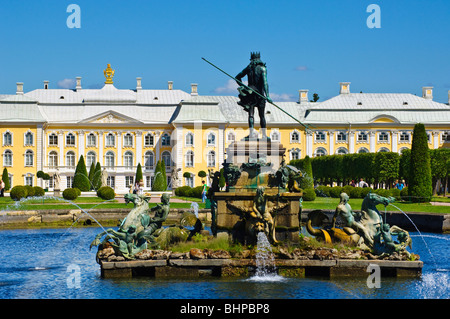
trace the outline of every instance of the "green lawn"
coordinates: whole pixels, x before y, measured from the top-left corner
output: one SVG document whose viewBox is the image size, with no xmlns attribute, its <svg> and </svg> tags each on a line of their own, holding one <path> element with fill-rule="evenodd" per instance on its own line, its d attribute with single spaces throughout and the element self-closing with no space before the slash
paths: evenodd
<svg viewBox="0 0 450 319">
<path fill-rule="evenodd" d="M 17 207 L 17 203 L 8 197 L 0 197 L 0 210 L 39 210 L 62 209 L 78 209 L 75 205 L 62 201 L 51 199 L 28 201 Z M 98 197 L 80 197 L 73 201 L 84 210 L 95 208 L 133 208 L 133 203 L 126 204 L 117 202 L 116 200 L 106 202 Z M 450 206 L 434 206 L 428 203 L 421 203 L 421 204 L 401 202 L 397 202 L 393 204 L 405 212 L 450 213 Z M 329 198 L 317 197 L 315 201 L 309 202 L 303 201 L 303 209 L 319 209 L 334 210 L 339 202 L 339 198 Z M 200 209 L 206 208 L 199 198 L 189 198 L 172 197 L 185 200 L 185 203 L 179 203 L 171 202 L 170 208 L 189 209 L 193 201 L 198 203 Z M 363 199 L 350 199 L 349 203 L 354 210 L 360 210 Z M 438 197 L 432 201 L 450 202 L 448 198 Z M 387 207 L 387 211 L 399 211 L 391 205 Z M 384 211 L 384 205 L 377 205 L 380 212 Z M 156 204 L 151 203 L 150 208 Z"/>
<path fill-rule="evenodd" d="M 450 206 L 434 206 L 429 203 L 413 203 L 399 202 L 392 203 L 400 209 L 405 212 L 416 212 L 439 213 L 450 213 Z M 319 209 L 334 210 L 337 206 L 339 202 L 339 198 L 332 198 L 316 197 L 316 201 L 303 201 L 303 209 Z M 360 210 L 363 199 L 350 199 L 349 202 L 353 210 Z M 387 206 L 387 211 L 398 211 L 398 209 L 391 205 Z M 385 210 L 384 206 L 380 204 L 377 207 L 380 212 L 382 212 Z"/>
<path fill-rule="evenodd" d="M 70 203 L 63 200 L 48 199 L 38 200 L 32 200 L 26 201 L 20 204 L 8 197 L 0 198 L 0 210 L 36 210 L 71 209 L 78 209 L 77 205 L 82 209 L 86 210 L 94 208 L 133 208 L 133 203 L 124 204 L 126 203 L 120 203 L 116 200 L 106 201 L 97 197 L 80 197 L 73 201 L 76 205 Z M 187 202 L 185 203 L 170 203 L 171 208 L 187 209 L 191 207 L 191 202 Z M 198 203 L 200 209 L 204 208 L 206 204 L 200 202 Z M 157 204 L 152 203 L 148 206 L 152 207 Z"/>
</svg>

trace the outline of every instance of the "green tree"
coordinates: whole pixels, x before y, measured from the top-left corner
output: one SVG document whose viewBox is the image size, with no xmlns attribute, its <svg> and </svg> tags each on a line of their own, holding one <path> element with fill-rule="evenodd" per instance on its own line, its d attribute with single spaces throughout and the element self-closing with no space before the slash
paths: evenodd
<svg viewBox="0 0 450 319">
<path fill-rule="evenodd" d="M 100 162 L 97 162 L 95 168 L 92 181 L 92 185 L 94 189 L 94 190 L 98 190 L 102 185 L 102 175 L 101 166 Z"/>
<path fill-rule="evenodd" d="M 155 175 L 152 190 L 157 191 L 165 191 L 167 187 L 165 183 L 164 176 L 161 169 L 162 164 L 160 160 L 157 163 L 155 170 Z"/>
<path fill-rule="evenodd" d="M 409 183 L 410 165 L 411 154 L 411 150 L 409 149 L 405 149 L 404 151 L 403 149 L 401 156 L 400 155 L 399 172 L 399 176 L 400 178 L 405 180 L 407 184 Z"/>
<path fill-rule="evenodd" d="M 81 191 L 89 191 L 91 187 L 83 155 L 81 155 L 77 164 L 75 171 L 73 184 L 73 188 L 77 188 Z"/>
<path fill-rule="evenodd" d="M 135 181 L 137 182 L 141 182 L 139 181 L 143 180 L 143 177 L 142 168 L 140 163 L 138 163 L 136 171 Z"/>
<path fill-rule="evenodd" d="M 433 185 L 433 194 L 437 193 L 439 185 L 444 182 L 448 175 L 447 165 L 447 161 L 450 160 L 450 149 L 434 149 L 429 151 L 430 153 L 430 160 L 431 170 Z"/>
<path fill-rule="evenodd" d="M 163 184 L 164 191 L 167 190 L 168 185 L 167 184 L 166 166 L 166 164 L 163 158 L 161 161 L 161 172 L 163 176 L 164 183 Z"/>
<path fill-rule="evenodd" d="M 399 172 L 400 155 L 396 152 L 378 152 L 375 156 L 375 171 L 378 174 L 374 177 L 379 181 L 383 181 L 388 187 L 386 188 L 391 188 L 393 183 L 394 179 L 398 178 Z"/>
<path fill-rule="evenodd" d="M 430 159 L 427 136 L 424 124 L 419 123 L 414 126 L 411 153 L 410 168 L 410 172 L 408 189 L 408 193 L 412 201 L 421 202 L 431 201 L 432 192 L 432 183 Z"/>
<path fill-rule="evenodd" d="M 95 188 L 93 186 L 93 182 L 95 171 L 95 164 L 96 163 L 92 162 L 90 167 L 88 177 L 89 177 L 90 185 L 91 189 Z"/>
<path fill-rule="evenodd" d="M 11 188 L 9 176 L 7 169 L 8 168 L 4 168 L 3 170 L 2 177 L 2 181 L 4 182 L 5 186 L 5 190 L 9 190 Z"/>
<path fill-rule="evenodd" d="M 205 178 L 207 175 L 205 171 L 202 170 L 198 172 L 198 176 L 202 178 Z"/>
</svg>

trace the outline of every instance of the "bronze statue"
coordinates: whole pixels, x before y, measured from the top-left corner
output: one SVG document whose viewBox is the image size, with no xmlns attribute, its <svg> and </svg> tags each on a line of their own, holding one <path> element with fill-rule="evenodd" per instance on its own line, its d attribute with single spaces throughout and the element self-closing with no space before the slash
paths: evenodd
<svg viewBox="0 0 450 319">
<path fill-rule="evenodd" d="M 259 115 L 263 138 L 267 138 L 265 114 L 265 105 L 266 99 L 269 103 L 273 103 L 269 96 L 269 92 L 267 78 L 267 73 L 266 64 L 261 61 L 259 52 L 252 52 L 249 65 L 236 76 L 240 100 L 237 104 L 241 105 L 248 114 L 248 121 L 250 133 L 248 138 L 257 138 L 257 134 L 254 129 L 254 111 L 257 107 Z M 248 86 L 241 85 L 243 76 L 247 76 L 248 82 Z M 255 94 L 256 92 L 260 94 Z"/>
</svg>

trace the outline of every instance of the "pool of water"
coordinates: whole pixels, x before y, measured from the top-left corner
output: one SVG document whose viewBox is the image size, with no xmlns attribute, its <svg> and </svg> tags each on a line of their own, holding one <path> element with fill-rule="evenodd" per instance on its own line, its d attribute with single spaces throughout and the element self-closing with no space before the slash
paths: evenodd
<svg viewBox="0 0 450 319">
<path fill-rule="evenodd" d="M 130 299 L 139 298 L 162 299 L 301 299 L 382 299 L 386 298 L 407 299 L 428 298 L 433 299 L 450 298 L 450 259 L 448 254 L 450 246 L 450 235 L 440 234 L 422 233 L 423 237 L 416 233 L 411 233 L 413 240 L 413 252 L 418 253 L 425 264 L 421 278 L 381 278 L 381 288 L 367 288 L 367 278 L 328 279 L 324 278 L 284 278 L 279 276 L 277 280 L 231 279 L 215 278 L 186 280 L 146 278 L 120 279 L 101 279 L 99 265 L 95 262 L 96 247 L 89 251 L 89 245 L 101 228 L 71 228 L 62 229 L 0 230 L 0 299 L 53 299 L 58 298 L 81 299 Z"/>
</svg>

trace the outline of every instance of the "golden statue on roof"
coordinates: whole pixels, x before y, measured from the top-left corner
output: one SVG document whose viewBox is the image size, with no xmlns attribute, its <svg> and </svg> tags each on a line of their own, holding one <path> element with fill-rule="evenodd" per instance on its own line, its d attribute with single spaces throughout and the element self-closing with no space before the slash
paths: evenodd
<svg viewBox="0 0 450 319">
<path fill-rule="evenodd" d="M 107 67 L 104 71 L 104 75 L 106 79 L 105 84 L 113 84 L 112 78 L 114 77 L 115 70 L 112 69 L 109 63 L 108 62 Z"/>
</svg>

